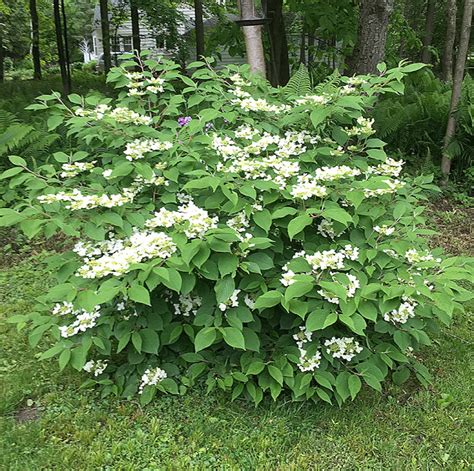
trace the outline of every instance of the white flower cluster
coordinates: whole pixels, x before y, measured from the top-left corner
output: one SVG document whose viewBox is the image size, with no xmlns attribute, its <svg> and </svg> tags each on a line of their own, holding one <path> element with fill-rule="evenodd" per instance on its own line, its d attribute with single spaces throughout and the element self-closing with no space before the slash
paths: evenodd
<svg viewBox="0 0 474 471">
<path fill-rule="evenodd" d="M 154 213 L 154 217 L 145 222 L 147 228 L 164 227 L 168 228 L 177 225 L 182 225 L 184 232 L 188 238 L 199 238 L 204 236 L 206 232 L 217 227 L 218 217 L 211 217 L 207 211 L 195 205 L 194 202 L 191 201 L 180 206 L 177 211 L 171 211 L 162 207 L 159 211 Z"/>
<path fill-rule="evenodd" d="M 227 301 L 223 302 L 220 303 L 218 307 L 223 312 L 224 312 L 230 307 L 238 307 L 239 303 L 238 296 L 241 290 L 239 289 L 235 289 Z"/>
<path fill-rule="evenodd" d="M 64 302 L 55 304 L 52 310 L 52 314 L 58 316 L 63 316 L 67 315 L 72 314 L 75 312 L 73 304 L 69 302 L 65 301 Z"/>
<path fill-rule="evenodd" d="M 330 100 L 331 99 L 327 96 L 323 95 L 306 95 L 302 97 L 295 100 L 296 105 L 323 105 L 327 104 Z"/>
<path fill-rule="evenodd" d="M 103 207 L 110 208 L 118 206 L 122 206 L 127 203 L 132 202 L 136 194 L 135 190 L 126 187 L 123 194 L 104 195 L 83 195 L 80 190 L 75 189 L 71 192 L 61 192 L 54 194 L 42 195 L 38 197 L 38 202 L 45 204 L 50 204 L 63 201 L 70 203 L 64 207 L 71 210 L 92 209 L 98 207 Z"/>
<path fill-rule="evenodd" d="M 92 312 L 88 312 L 83 309 L 71 312 L 77 317 L 74 322 L 70 325 L 64 326 L 59 327 L 60 333 L 62 337 L 67 338 L 73 336 L 77 334 L 93 327 L 96 325 L 96 321 L 100 316 L 100 306 L 97 305 Z"/>
<path fill-rule="evenodd" d="M 412 298 L 404 297 L 401 304 L 398 309 L 393 310 L 390 312 L 384 314 L 384 321 L 402 324 L 404 324 L 407 322 L 409 318 L 415 317 L 415 309 L 417 304 Z"/>
<path fill-rule="evenodd" d="M 118 107 L 114 109 L 107 105 L 102 104 L 97 106 L 95 110 L 89 110 L 78 107 L 75 111 L 75 115 L 83 117 L 89 117 L 95 120 L 101 120 L 105 118 L 109 118 L 119 123 L 141 125 L 150 125 L 152 121 L 152 117 L 139 114 L 125 107 Z"/>
<path fill-rule="evenodd" d="M 333 239 L 337 237 L 343 233 L 345 231 L 343 231 L 336 233 L 334 226 L 332 222 L 332 221 L 326 219 L 322 219 L 318 225 L 317 228 L 318 232 L 324 237 Z"/>
<path fill-rule="evenodd" d="M 387 225 L 377 226 L 379 225 L 377 225 L 373 227 L 373 229 L 374 231 L 382 235 L 390 236 L 395 230 L 395 228 Z"/>
<path fill-rule="evenodd" d="M 396 160 L 391 158 L 387 158 L 384 163 L 380 164 L 376 166 L 369 166 L 367 170 L 367 174 L 373 174 L 377 175 L 398 177 L 402 170 L 404 164 L 404 160 Z"/>
<path fill-rule="evenodd" d="M 128 96 L 143 96 L 147 92 L 154 93 L 163 92 L 164 90 L 163 84 L 166 82 L 160 77 L 151 77 L 153 78 L 146 77 L 140 72 L 129 72 L 125 74 L 129 81 L 127 85 L 129 89 Z"/>
<path fill-rule="evenodd" d="M 108 362 L 103 360 L 90 360 L 84 365 L 83 370 L 89 373 L 91 373 L 96 377 L 100 375 L 104 372 L 108 365 Z"/>
<path fill-rule="evenodd" d="M 288 269 L 286 264 L 283 268 L 284 272 L 282 273 L 282 277 L 280 278 L 280 282 L 283 286 L 287 287 L 294 283 L 296 281 L 295 278 L 296 274 L 291 270 Z"/>
<path fill-rule="evenodd" d="M 149 152 L 156 151 L 163 151 L 168 150 L 174 145 L 168 141 L 162 141 L 155 139 L 135 139 L 133 142 L 127 143 L 126 148 L 124 152 L 127 160 L 131 161 L 144 158 L 144 155 Z"/>
<path fill-rule="evenodd" d="M 360 288 L 360 282 L 356 276 L 348 273 L 346 275 L 348 279 L 348 284 L 344 287 L 346 291 L 346 294 L 348 298 L 354 297 L 357 289 Z M 324 290 L 318 290 L 318 294 L 319 294 L 326 300 L 331 303 L 336 304 L 340 303 L 339 297 L 332 297 L 329 293 Z"/>
<path fill-rule="evenodd" d="M 415 249 L 410 249 L 405 253 L 405 257 L 408 262 L 412 264 L 420 263 L 430 261 L 435 261 L 438 263 L 442 262 L 440 258 L 435 259 L 432 254 L 426 253 L 424 254 L 419 252 Z"/>
<path fill-rule="evenodd" d="M 239 86 L 234 89 L 229 91 L 238 97 L 230 102 L 239 106 L 244 110 L 248 111 L 263 112 L 268 112 L 277 114 L 289 111 L 291 108 L 287 105 L 282 104 L 278 105 L 274 104 L 270 104 L 266 99 L 262 98 L 255 98 L 251 96 L 251 94 L 243 90 Z"/>
<path fill-rule="evenodd" d="M 331 355 L 335 358 L 341 358 L 347 361 L 351 361 L 355 356 L 363 350 L 363 347 L 352 337 L 345 337 L 339 338 L 333 337 L 330 340 L 326 340 L 324 344 L 327 347 L 326 352 Z"/>
<path fill-rule="evenodd" d="M 293 338 L 296 342 L 300 355 L 298 364 L 298 368 L 303 372 L 311 371 L 311 372 L 320 367 L 321 354 L 319 350 L 317 350 L 314 356 L 310 357 L 307 356 L 307 350 L 303 347 L 307 342 L 311 342 L 312 338 L 312 333 L 304 328 L 306 327 L 300 327 L 300 332 L 293 335 Z"/>
<path fill-rule="evenodd" d="M 93 170 L 96 161 L 92 162 L 78 162 L 71 164 L 62 164 L 62 170 L 63 170 L 60 174 L 60 178 L 68 178 L 76 176 L 80 173 L 87 171 Z"/>
<path fill-rule="evenodd" d="M 362 117 L 357 117 L 357 125 L 351 128 L 345 129 L 346 133 L 350 136 L 368 136 L 374 133 L 376 131 L 372 127 L 375 119 L 370 119 Z"/>
<path fill-rule="evenodd" d="M 226 225 L 235 231 L 238 237 L 240 238 L 241 242 L 248 242 L 253 236 L 248 230 L 250 223 L 248 218 L 245 212 L 241 211 L 233 217 L 226 222 Z"/>
<path fill-rule="evenodd" d="M 316 169 L 314 178 L 317 180 L 326 181 L 334 181 L 346 178 L 357 176 L 361 174 L 361 172 L 359 169 L 348 167 L 350 166 L 341 165 L 343 166 L 324 167 Z"/>
<path fill-rule="evenodd" d="M 327 188 L 319 184 L 318 180 L 313 176 L 306 174 L 298 175 L 297 182 L 296 184 L 292 186 L 290 192 L 293 198 L 296 198 L 306 200 L 312 197 L 317 197 L 321 198 L 327 195 L 328 191 Z"/>
<path fill-rule="evenodd" d="M 235 131 L 235 136 L 238 138 L 246 139 L 248 140 L 252 140 L 254 136 L 258 135 L 259 131 L 254 128 L 253 128 L 248 125 L 240 125 Z"/>
<path fill-rule="evenodd" d="M 315 252 L 313 255 L 307 255 L 304 251 L 295 254 L 294 258 L 302 257 L 311 265 L 313 272 L 329 269 L 341 270 L 345 268 L 344 261 L 347 259 L 354 261 L 358 259 L 359 253 L 359 249 L 348 244 L 341 250 L 337 251 L 333 249 L 329 250 Z"/>
<path fill-rule="evenodd" d="M 136 230 L 132 236 L 126 239 L 111 239 L 95 245 L 82 243 L 76 244 L 74 251 L 80 256 L 84 257 L 84 265 L 78 269 L 77 275 L 86 278 L 101 278 L 108 275 L 120 276 L 128 272 L 133 264 L 139 263 L 144 260 L 155 258 L 160 258 L 165 259 L 170 257 L 177 249 L 176 245 L 169 236 L 161 232 L 142 231 Z"/>
<path fill-rule="evenodd" d="M 141 382 L 139 388 L 139 394 L 142 394 L 145 387 L 148 386 L 152 386 L 156 385 L 167 377 L 167 372 L 157 366 L 156 368 L 148 369 L 145 371 L 141 378 Z"/>
<path fill-rule="evenodd" d="M 190 294 L 185 295 L 180 295 L 177 303 L 173 303 L 174 311 L 176 315 L 182 315 L 188 317 L 191 315 L 196 315 L 197 311 L 202 304 L 202 298 L 199 296 L 193 296 Z"/>
<path fill-rule="evenodd" d="M 379 196 L 387 194 L 395 193 L 406 185 L 406 183 L 401 181 L 397 179 L 391 180 L 388 179 L 383 181 L 389 188 L 368 189 L 364 189 L 364 196 L 368 198 L 368 197 Z"/>
</svg>

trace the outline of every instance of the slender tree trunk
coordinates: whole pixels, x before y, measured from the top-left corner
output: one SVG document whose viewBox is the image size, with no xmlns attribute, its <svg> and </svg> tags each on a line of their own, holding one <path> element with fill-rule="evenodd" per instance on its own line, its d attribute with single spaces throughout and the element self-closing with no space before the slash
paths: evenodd
<svg viewBox="0 0 474 471">
<path fill-rule="evenodd" d="M 59 0 L 53 0 L 53 9 L 55 28 L 57 48 L 58 50 L 58 60 L 60 69 L 63 88 L 65 94 L 70 94 L 70 89 L 67 71 L 63 39 L 62 31 L 61 18 L 61 14 Z"/>
<path fill-rule="evenodd" d="M 271 20 L 267 27 L 268 35 L 271 47 L 271 60 L 272 66 L 271 83 L 275 86 L 285 86 L 289 79 L 289 55 L 285 24 L 283 14 L 283 0 L 263 0 L 262 4 L 267 15 Z"/>
<path fill-rule="evenodd" d="M 198 59 L 205 55 L 205 39 L 204 34 L 203 13 L 203 9 L 202 0 L 194 0 L 195 20 L 195 29 L 196 51 L 196 58 Z"/>
<path fill-rule="evenodd" d="M 456 34 L 457 0 L 447 0 L 447 26 L 445 44 L 442 61 L 442 72 L 443 80 L 447 82 L 452 81 L 453 65 L 453 57 L 454 45 Z"/>
<path fill-rule="evenodd" d="M 426 15 L 425 30 L 423 40 L 423 46 L 421 58 L 421 61 L 425 63 L 430 63 L 431 58 L 431 54 L 429 49 L 431 45 L 433 37 L 435 23 L 436 5 L 437 2 L 434 0 L 428 0 L 426 10 Z"/>
<path fill-rule="evenodd" d="M 306 28 L 304 22 L 303 22 L 301 34 L 300 39 L 300 49 L 299 60 L 300 64 L 302 64 L 306 65 Z"/>
<path fill-rule="evenodd" d="M 474 0 L 464 0 L 464 5 L 460 36 L 458 53 L 455 66 L 453 84 L 448 121 L 445 135 L 444 142 L 441 166 L 442 176 L 442 185 L 445 187 L 448 181 L 452 163 L 448 148 L 455 134 L 457 122 L 457 114 L 458 106 L 460 101 L 462 84 L 464 75 L 466 60 L 469 45 L 473 11 Z"/>
<path fill-rule="evenodd" d="M 132 29 L 132 35 L 133 49 L 139 54 L 141 51 L 140 30 L 139 17 L 139 13 L 137 5 L 135 0 L 130 0 L 130 10 Z"/>
<path fill-rule="evenodd" d="M 246 48 L 247 60 L 250 66 L 250 70 L 254 73 L 256 73 L 266 77 L 265 59 L 262 38 L 262 25 L 250 25 L 242 27 L 245 40 Z M 240 12 L 240 16 L 242 20 L 246 20 L 254 18 L 258 15 L 256 15 L 254 0 L 239 0 Z"/>
<path fill-rule="evenodd" d="M 394 0 L 361 0 L 359 17 L 357 42 L 352 55 L 348 61 L 348 67 L 351 73 L 364 74 L 373 73 L 377 72 L 377 64 L 383 61 L 385 54 L 385 48 L 388 25 L 390 15 L 393 9 Z"/>
<path fill-rule="evenodd" d="M 4 81 L 4 55 L 3 36 L 3 32 L 4 31 L 0 30 L 0 83 L 3 83 Z M 1 24 L 0 27 L 1 29 Z"/>
<path fill-rule="evenodd" d="M 100 0 L 100 18 L 101 22 L 102 42 L 103 48 L 104 66 L 104 70 L 106 74 L 110 71 L 111 65 L 111 53 L 110 30 L 109 18 L 108 5 L 108 0 Z"/>
<path fill-rule="evenodd" d="M 308 53 L 307 64 L 309 68 L 314 61 L 315 36 L 311 33 L 308 34 L 308 35 Z"/>
<path fill-rule="evenodd" d="M 61 0 L 62 17 L 62 21 L 64 40 L 64 55 L 66 67 L 68 84 L 68 89 L 70 93 L 72 89 L 71 78 L 70 62 L 69 49 L 68 32 L 66 15 L 65 10 L 65 5 L 64 0 Z"/>
<path fill-rule="evenodd" d="M 39 23 L 37 9 L 36 0 L 30 0 L 29 5 L 31 21 L 32 39 L 32 54 L 34 73 L 34 80 L 41 80 L 41 66 L 40 57 L 39 34 Z"/>
</svg>

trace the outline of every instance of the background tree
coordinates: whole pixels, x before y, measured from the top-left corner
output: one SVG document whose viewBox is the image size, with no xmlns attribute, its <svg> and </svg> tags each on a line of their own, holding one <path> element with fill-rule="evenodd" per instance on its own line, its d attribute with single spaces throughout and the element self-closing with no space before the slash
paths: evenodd
<svg viewBox="0 0 474 471">
<path fill-rule="evenodd" d="M 248 25 L 246 26 L 242 26 L 246 47 L 247 58 L 251 71 L 266 77 L 266 69 L 264 52 L 262 40 L 262 25 Z M 257 17 L 254 0 L 239 0 L 240 16 L 242 20 L 249 20 Z"/>
<path fill-rule="evenodd" d="M 385 54 L 385 46 L 390 15 L 393 8 L 394 0 L 361 0 L 358 27 L 358 33 L 356 45 L 353 53 L 349 60 L 349 69 L 350 73 L 363 74 L 376 73 L 377 69 L 377 64 L 383 61 Z"/>
<path fill-rule="evenodd" d="M 441 165 L 441 169 L 443 177 L 442 183 L 445 187 L 448 181 L 451 169 L 452 158 L 449 151 L 449 147 L 456 131 L 458 106 L 460 101 L 462 84 L 464 76 L 466 60 L 470 39 L 470 34 L 472 22 L 474 0 L 464 0 L 464 6 L 460 34 L 458 53 L 455 66 L 453 84 L 448 122 L 444 139 L 444 144 Z"/>
<path fill-rule="evenodd" d="M 31 19 L 32 43 L 32 48 L 31 46 L 34 72 L 34 79 L 39 80 L 41 79 L 40 45 L 39 39 L 40 35 L 39 30 L 39 22 L 37 8 L 36 0 L 29 0 L 29 7 Z"/>
<path fill-rule="evenodd" d="M 430 63 L 431 59 L 431 55 L 430 48 L 432 43 L 434 30 L 435 26 L 435 18 L 437 1 L 433 0 L 428 0 L 427 3 L 426 10 L 425 29 L 423 39 L 423 46 L 421 58 L 421 61 L 425 63 Z"/>
<path fill-rule="evenodd" d="M 140 30 L 140 14 L 138 9 L 137 0 L 130 0 L 130 13 L 132 29 L 132 37 L 133 49 L 139 53 L 140 53 L 141 49 Z"/>
<path fill-rule="evenodd" d="M 100 15 L 102 38 L 104 69 L 105 73 L 108 73 L 111 67 L 111 51 L 110 32 L 109 17 L 108 4 L 108 0 L 99 0 Z"/>
<path fill-rule="evenodd" d="M 56 36 L 56 40 L 58 55 L 58 59 L 60 70 L 64 93 L 69 94 L 71 90 L 71 83 L 66 62 L 66 57 L 63 34 L 61 15 L 60 0 L 53 0 L 53 12 L 55 27 Z"/>
<path fill-rule="evenodd" d="M 446 12 L 447 22 L 446 36 L 443 56 L 442 61 L 442 72 L 443 80 L 448 81 L 452 81 L 453 63 L 453 54 L 456 35 L 457 0 L 447 0 Z"/>
<path fill-rule="evenodd" d="M 203 7 L 202 0 L 194 0 L 195 24 L 195 31 L 196 53 L 196 57 L 199 58 L 205 55 L 205 37 L 204 33 L 203 12 Z"/>
<path fill-rule="evenodd" d="M 288 82 L 290 76 L 289 63 L 289 56 L 287 36 L 283 12 L 283 0 L 262 0 L 262 4 L 265 15 L 271 20 L 268 24 L 267 29 L 269 38 L 271 55 L 270 58 L 270 80 L 273 86 L 284 85 Z"/>
</svg>

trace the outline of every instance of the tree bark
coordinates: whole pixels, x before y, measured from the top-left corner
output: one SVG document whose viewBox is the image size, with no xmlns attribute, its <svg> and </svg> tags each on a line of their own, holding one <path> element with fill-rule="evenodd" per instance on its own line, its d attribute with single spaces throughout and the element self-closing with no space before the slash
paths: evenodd
<svg viewBox="0 0 474 471">
<path fill-rule="evenodd" d="M 69 94 L 72 89 L 71 78 L 70 61 L 69 50 L 68 31 L 64 0 L 61 0 L 62 20 L 63 31 L 64 39 L 64 54 L 67 76 Z"/>
<path fill-rule="evenodd" d="M 137 5 L 135 0 L 130 0 L 130 10 L 132 30 L 132 36 L 133 48 L 138 55 L 141 51 L 140 29 L 139 18 L 139 13 Z"/>
<path fill-rule="evenodd" d="M 196 51 L 196 58 L 198 59 L 205 55 L 205 39 L 204 32 L 203 13 L 203 9 L 202 0 L 194 0 L 195 22 L 195 29 Z"/>
<path fill-rule="evenodd" d="M 247 60 L 250 66 L 251 72 L 259 74 L 266 78 L 266 72 L 264 52 L 262 40 L 262 26 L 260 25 L 242 26 L 246 47 Z M 239 0 L 240 12 L 240 16 L 242 20 L 248 20 L 256 17 L 256 13 L 255 9 L 254 0 Z"/>
<path fill-rule="evenodd" d="M 455 134 L 457 122 L 457 114 L 458 106 L 460 101 L 462 85 L 464 74 L 467 54 L 469 45 L 473 11 L 474 0 L 464 0 L 464 5 L 461 28 L 458 53 L 455 66 L 453 84 L 448 121 L 445 135 L 444 142 L 441 166 L 442 178 L 442 186 L 446 186 L 450 175 L 452 161 L 448 151 L 448 148 Z"/>
<path fill-rule="evenodd" d="M 361 0 L 358 28 L 358 38 L 353 53 L 348 62 L 348 68 L 351 73 L 364 74 L 373 73 L 377 72 L 376 65 L 384 60 L 386 39 L 390 15 L 393 9 L 394 0 Z"/>
<path fill-rule="evenodd" d="M 431 59 L 431 54 L 429 49 L 431 45 L 433 37 L 435 23 L 436 5 L 436 0 L 428 0 L 426 10 L 426 15 L 425 30 L 423 40 L 423 46 L 422 50 L 421 61 L 425 63 L 430 63 Z"/>
<path fill-rule="evenodd" d="M 53 10 L 55 29 L 56 39 L 58 54 L 58 59 L 60 70 L 63 87 L 64 92 L 66 95 L 70 93 L 70 85 L 67 72 L 63 39 L 61 20 L 61 16 L 60 5 L 59 0 L 53 0 Z"/>
<path fill-rule="evenodd" d="M 266 16 L 272 20 L 268 25 L 267 29 L 271 50 L 271 83 L 275 86 L 284 86 L 288 82 L 290 74 L 289 69 L 289 55 L 285 24 L 283 14 L 283 0 L 263 0 L 262 3 Z"/>
<path fill-rule="evenodd" d="M 39 24 L 36 0 L 30 0 L 29 5 L 31 21 L 32 39 L 32 55 L 34 74 L 34 80 L 41 80 L 41 66 L 40 57 L 39 34 Z"/>
<path fill-rule="evenodd" d="M 3 35 L 3 31 L 0 24 L 0 83 L 4 83 L 4 59 L 5 55 L 4 54 Z"/>
<path fill-rule="evenodd" d="M 106 74 L 110 71 L 111 65 L 111 53 L 110 30 L 109 18 L 108 5 L 108 0 L 100 0 L 100 18 L 101 22 L 102 42 L 103 48 L 104 66 L 104 70 Z"/>
<path fill-rule="evenodd" d="M 447 0 L 447 26 L 445 44 L 442 61 L 442 76 L 444 81 L 448 82 L 452 81 L 453 67 L 453 57 L 454 45 L 456 34 L 457 0 Z"/>
</svg>

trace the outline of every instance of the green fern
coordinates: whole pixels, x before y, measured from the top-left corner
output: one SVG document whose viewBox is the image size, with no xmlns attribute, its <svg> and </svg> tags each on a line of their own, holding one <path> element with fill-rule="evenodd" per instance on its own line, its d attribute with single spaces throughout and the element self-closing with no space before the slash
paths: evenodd
<svg viewBox="0 0 474 471">
<path fill-rule="evenodd" d="M 293 75 L 288 82 L 284 88 L 286 96 L 301 96 L 309 94 L 312 91 L 310 74 L 304 64 L 301 64 L 299 68 Z"/>
</svg>

